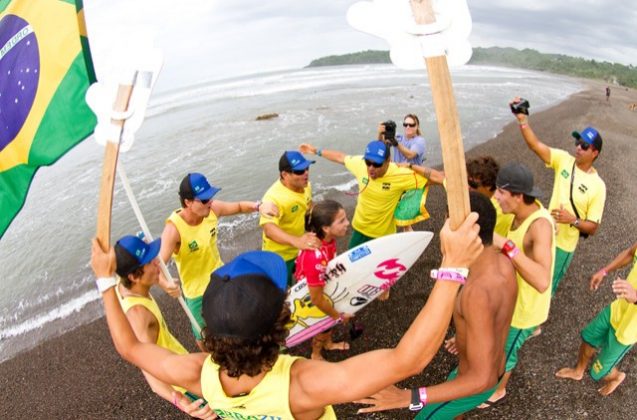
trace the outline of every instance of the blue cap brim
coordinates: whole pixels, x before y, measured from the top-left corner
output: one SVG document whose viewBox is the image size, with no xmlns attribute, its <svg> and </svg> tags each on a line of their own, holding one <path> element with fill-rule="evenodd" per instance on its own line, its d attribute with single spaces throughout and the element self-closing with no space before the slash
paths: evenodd
<svg viewBox="0 0 637 420">
<path fill-rule="evenodd" d="M 145 265 L 149 263 L 155 258 L 156 258 L 159 253 L 161 246 L 161 238 L 159 238 L 148 244 L 148 251 L 140 261 L 139 260 L 140 265 Z"/>
<path fill-rule="evenodd" d="M 365 154 L 364 159 L 378 164 L 381 164 L 385 162 L 385 159 L 382 158 L 376 155 L 366 155 Z"/>
<path fill-rule="evenodd" d="M 269 278 L 276 287 L 285 292 L 287 289 L 287 267 L 283 259 L 278 255 L 272 252 L 256 250 L 258 251 L 249 251 L 239 255 L 233 260 L 219 268 L 213 274 L 220 277 L 227 277 L 234 278 L 240 276 L 249 274 L 264 275 Z"/>
<path fill-rule="evenodd" d="M 299 164 L 295 167 L 294 166 L 293 170 L 303 170 L 307 169 L 310 165 L 315 163 L 316 161 L 305 160 L 305 161 Z"/>
<path fill-rule="evenodd" d="M 221 189 L 222 188 L 218 188 L 211 185 L 210 188 L 204 191 L 199 194 L 195 195 L 195 198 L 201 200 L 208 200 L 214 197 Z"/>
</svg>

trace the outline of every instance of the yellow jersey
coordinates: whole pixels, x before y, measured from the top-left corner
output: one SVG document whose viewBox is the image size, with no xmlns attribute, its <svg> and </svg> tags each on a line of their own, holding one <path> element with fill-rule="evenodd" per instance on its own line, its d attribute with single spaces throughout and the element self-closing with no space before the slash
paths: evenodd
<svg viewBox="0 0 637 420">
<path fill-rule="evenodd" d="M 219 378 L 220 372 L 220 367 L 212 361 L 211 357 L 206 358 L 201 373 L 201 384 L 203 396 L 210 406 L 220 418 L 243 419 L 293 420 L 294 418 L 290 410 L 289 396 L 290 382 L 290 371 L 293 363 L 300 358 L 287 355 L 279 355 L 273 367 L 263 378 L 248 394 L 234 397 L 226 395 L 223 389 Z M 335 420 L 336 416 L 332 407 L 328 405 L 319 420 Z"/>
<path fill-rule="evenodd" d="M 622 298 L 612 302 L 610 308 L 611 312 L 610 321 L 612 326 L 615 330 L 615 335 L 618 341 L 625 345 L 631 345 L 637 342 L 637 304 L 634 304 Z M 633 265 L 627 279 L 633 288 L 637 289 L 637 250 L 633 257 Z"/>
<path fill-rule="evenodd" d="M 581 220 L 588 220 L 599 224 L 601 222 L 606 196 L 606 185 L 593 167 L 589 173 L 580 170 L 575 164 L 575 158 L 562 149 L 550 148 L 550 162 L 546 165 L 554 170 L 554 182 L 552 194 L 548 211 L 562 207 L 575 215 L 570 198 L 572 171 L 576 171 L 573 178 L 573 200 Z M 557 227 L 557 247 L 567 252 L 574 252 L 579 239 L 579 230 L 571 225 L 559 223 Z"/>
<path fill-rule="evenodd" d="M 177 252 L 172 254 L 177 266 L 182 285 L 184 296 L 190 299 L 202 296 L 209 283 L 212 272 L 223 265 L 217 246 L 217 231 L 218 219 L 213 211 L 199 224 L 195 226 L 188 225 L 180 215 L 181 208 L 171 214 L 168 219 L 178 230 L 180 237 L 180 246 Z"/>
<path fill-rule="evenodd" d="M 267 190 L 262 200 L 273 203 L 277 206 L 279 213 L 278 217 L 261 217 L 258 225 L 262 226 L 268 223 L 273 223 L 287 233 L 299 237 L 305 233 L 305 215 L 311 203 L 312 199 L 311 183 L 306 187 L 302 193 L 296 192 L 286 187 L 279 179 Z M 268 237 L 263 232 L 262 237 L 262 250 L 274 252 L 281 256 L 286 261 L 295 259 L 298 253 L 298 249 L 290 245 L 278 243 Z"/>
<path fill-rule="evenodd" d="M 394 212 L 402 194 L 406 191 L 417 188 L 422 188 L 427 184 L 428 179 L 414 172 L 410 169 L 397 166 L 394 162 L 390 162 L 386 173 L 381 177 L 374 179 L 369 178 L 366 165 L 363 156 L 346 156 L 344 162 L 345 166 L 354 176 L 358 182 L 359 193 L 352 223 L 353 228 L 364 235 L 373 238 L 385 236 L 396 232 L 396 221 L 394 217 Z"/>
<path fill-rule="evenodd" d="M 511 325 L 515 328 L 521 329 L 525 329 L 537 326 L 541 324 L 547 320 L 549 312 L 551 299 L 551 283 L 543 293 L 538 292 L 535 288 L 525 281 L 523 277 L 516 271 L 516 278 L 518 286 L 518 293 Z M 536 203 L 540 208 L 524 220 L 520 226 L 515 229 L 510 229 L 507 235 L 508 239 L 512 240 L 521 252 L 525 252 L 524 247 L 524 237 L 529 228 L 534 221 L 541 218 L 548 220 L 551 225 L 553 231 L 554 224 L 553 219 L 547 209 L 544 208 L 540 202 L 536 200 Z M 553 236 L 551 248 L 551 266 L 549 276 L 550 281 L 552 281 L 554 269 L 556 242 Z"/>
</svg>

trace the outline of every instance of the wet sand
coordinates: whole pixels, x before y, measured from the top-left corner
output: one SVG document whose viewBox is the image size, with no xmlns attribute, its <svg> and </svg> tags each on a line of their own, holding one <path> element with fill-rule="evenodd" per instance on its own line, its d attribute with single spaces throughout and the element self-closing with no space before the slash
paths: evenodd
<svg viewBox="0 0 637 420">
<path fill-rule="evenodd" d="M 587 376 L 580 382 L 556 379 L 553 374 L 557 369 L 574 364 L 580 340 L 579 331 L 593 316 L 613 299 L 609 280 L 594 294 L 588 291 L 589 276 L 637 239 L 637 229 L 632 217 L 637 213 L 637 176 L 633 166 L 637 136 L 637 112 L 628 110 L 628 104 L 637 102 L 637 91 L 613 88 L 610 104 L 605 101 L 605 84 L 586 81 L 588 88 L 555 107 L 531 116 L 530 123 L 537 135 L 548 145 L 573 151 L 572 130 L 581 130 L 588 125 L 594 125 L 604 137 L 604 148 L 595 166 L 606 183 L 608 193 L 603 221 L 596 236 L 580 242 L 572 264 L 553 302 L 549 319 L 542 335 L 529 341 L 520 352 L 520 362 L 512 377 L 507 396 L 494 408 L 469 412 L 467 418 L 485 419 L 538 418 L 630 418 L 637 410 L 637 401 L 631 397 L 637 390 L 633 365 L 637 358 L 637 352 L 631 351 L 618 367 L 628 373 L 625 381 L 610 397 L 601 397 L 596 391 L 598 386 Z M 0 418 L 13 419 L 130 419 L 187 418 L 168 403 L 153 394 L 138 370 L 120 359 L 111 342 L 104 319 L 99 319 L 0 364 Z M 431 288 L 426 274 L 440 259 L 437 237 L 419 262 L 392 290 L 392 298 L 387 302 L 373 302 L 358 318 L 365 326 L 365 335 L 351 343 L 350 355 L 377 348 L 394 346 L 422 306 Z M 516 124 L 511 123 L 495 138 L 469 152 L 467 156 L 492 155 L 502 164 L 514 160 L 525 162 L 533 170 L 537 183 L 545 193 L 544 204 L 549 201 L 553 173 L 525 146 Z M 456 361 L 442 349 L 420 376 L 401 382 L 400 386 L 431 385 L 442 382 Z M 191 350 L 195 349 L 186 320 L 176 302 L 158 292 L 158 299 L 168 323 L 177 337 Z M 418 225 L 417 229 L 438 231 L 445 211 L 444 193 L 433 189 L 427 204 L 433 218 Z M 365 418 L 409 419 L 414 416 L 407 409 L 390 411 Z M 335 407 L 339 418 L 353 418 L 357 408 L 353 404 Z M 336 192 L 332 197 L 347 204 L 352 215 L 352 198 Z M 293 353 L 309 356 L 309 345 L 302 345 Z M 345 356 L 333 351 L 327 358 L 335 362 Z"/>
</svg>

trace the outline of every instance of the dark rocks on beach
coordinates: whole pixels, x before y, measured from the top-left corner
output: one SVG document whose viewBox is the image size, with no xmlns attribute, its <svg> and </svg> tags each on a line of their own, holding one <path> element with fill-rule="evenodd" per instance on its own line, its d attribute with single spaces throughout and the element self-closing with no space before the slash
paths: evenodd
<svg viewBox="0 0 637 420">
<path fill-rule="evenodd" d="M 256 121 L 268 120 L 280 117 L 278 113 L 266 113 L 268 114 L 263 114 L 256 117 Z"/>
<path fill-rule="evenodd" d="M 608 193 L 603 221 L 596 235 L 580 242 L 572 264 L 553 301 L 550 316 L 541 335 L 530 340 L 520 352 L 520 362 L 511 379 L 506 397 L 494 407 L 484 410 L 473 410 L 465 416 L 470 419 L 538 419 L 571 418 L 612 419 L 632 417 L 637 410 L 637 402 L 633 396 L 637 391 L 632 365 L 637 361 L 637 350 L 630 351 L 618 367 L 629 374 L 624 382 L 610 397 L 601 397 L 596 391 L 599 386 L 587 376 L 580 382 L 554 378 L 554 371 L 575 362 L 580 341 L 579 332 L 593 316 L 613 299 L 609 278 L 595 294 L 588 291 L 588 280 L 592 274 L 637 239 L 637 228 L 631 217 L 637 213 L 637 181 L 634 169 L 634 146 L 637 123 L 626 105 L 637 102 L 637 92 L 618 90 L 613 96 L 613 107 L 606 106 L 602 86 L 588 81 L 591 90 L 578 93 L 559 105 L 530 117 L 531 126 L 539 137 L 549 145 L 573 151 L 573 141 L 570 132 L 594 125 L 604 137 L 604 149 L 595 165 L 606 183 Z M 15 419 L 88 419 L 189 418 L 152 393 L 139 370 L 121 360 L 114 350 L 104 319 L 100 319 L 0 364 L 0 418 Z M 372 302 L 356 319 L 366 327 L 363 336 L 352 342 L 349 353 L 331 352 L 326 356 L 333 361 L 374 349 L 395 346 L 428 297 L 432 285 L 426 274 L 440 262 L 438 235 L 415 266 L 393 289 L 389 302 Z M 502 164 L 515 160 L 528 163 L 545 195 L 542 201 L 547 205 L 552 187 L 552 173 L 524 144 L 516 124 L 511 123 L 494 139 L 468 152 L 469 156 L 492 155 Z M 399 383 L 400 388 L 441 383 L 457 361 L 442 349 L 422 374 Z M 159 303 L 173 332 L 191 351 L 196 350 L 187 323 L 176 301 L 157 291 Z M 432 188 L 427 206 L 432 216 L 428 221 L 418 224 L 415 229 L 439 231 L 446 209 L 444 193 L 440 188 Z M 364 417 L 379 419 L 410 419 L 414 415 L 404 408 Z M 335 407 L 340 419 L 364 418 L 356 415 L 357 405 L 345 404 Z M 350 218 L 353 213 L 353 200 L 339 192 L 330 191 L 327 195 L 346 204 Z M 293 353 L 309 356 L 309 345 L 300 345 Z M 337 329 L 335 338 L 340 339 L 348 333 L 343 329 Z M 617 274 L 626 275 L 626 269 Z"/>
</svg>

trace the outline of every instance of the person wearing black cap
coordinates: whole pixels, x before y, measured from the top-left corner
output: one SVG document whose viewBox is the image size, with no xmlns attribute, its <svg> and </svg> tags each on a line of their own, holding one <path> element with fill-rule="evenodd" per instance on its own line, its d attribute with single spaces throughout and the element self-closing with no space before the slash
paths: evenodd
<svg viewBox="0 0 637 420">
<path fill-rule="evenodd" d="M 555 247 L 554 222 L 548 210 L 544 208 L 538 199 L 542 194 L 534 184 L 533 173 L 522 163 L 510 163 L 501 168 L 497 175 L 495 196 L 504 214 L 513 214 L 514 218 L 505 239 L 499 235 L 494 235 L 494 243 L 511 261 L 516 271 L 516 278 L 518 286 L 518 294 L 505 349 L 507 356 L 505 373 L 496 391 L 480 408 L 486 408 L 504 398 L 508 381 L 518 360 L 518 351 L 527 339 L 531 337 L 536 328 L 547 320 L 551 301 L 551 281 L 554 267 Z"/>
<path fill-rule="evenodd" d="M 177 354 L 187 354 L 188 352 L 172 334 L 168 328 L 159 307 L 150 293 L 150 288 L 159 282 L 159 270 L 156 258 L 159 252 L 161 240 L 158 239 L 148 244 L 137 237 L 128 235 L 118 240 L 114 248 L 117 268 L 116 272 L 119 277 L 119 283 L 116 289 L 121 306 L 136 336 L 141 342 L 154 343 Z M 183 411 L 194 417 L 203 419 L 210 418 L 212 411 L 206 403 L 204 408 L 199 407 L 205 401 L 182 388 L 170 385 L 157 379 L 147 372 L 142 370 L 143 375 L 151 388 L 156 394 L 170 402 Z"/>
<path fill-rule="evenodd" d="M 295 261 L 299 250 L 316 249 L 320 247 L 321 242 L 314 233 L 306 233 L 304 227 L 305 214 L 312 205 L 312 192 L 309 180 L 309 168 L 315 161 L 307 160 L 302 154 L 296 151 L 285 151 L 279 159 L 279 178 L 265 193 L 263 200 L 271 202 L 275 204 L 279 212 L 277 217 L 262 217 L 259 223 L 263 230 L 262 239 L 262 250 L 274 252 L 283 258 L 288 269 L 288 287 L 294 283 L 293 274 L 295 270 Z"/>
<path fill-rule="evenodd" d="M 400 199 L 406 191 L 424 187 L 429 184 L 442 184 L 444 177 L 441 172 L 430 170 L 425 176 L 407 167 L 400 167 L 395 163 L 390 161 L 390 147 L 382 141 L 374 140 L 367 144 L 364 155 L 347 155 L 341 151 L 319 149 L 311 144 L 301 144 L 298 149 L 304 153 L 311 153 L 337 163 L 344 165 L 356 178 L 359 190 L 355 212 L 352 221 L 353 232 L 348 247 L 350 249 L 370 240 L 391 234 L 397 231 L 394 213 Z"/>
<path fill-rule="evenodd" d="M 363 398 L 389 385 L 419 372 L 435 355 L 443 340 L 450 321 L 457 293 L 466 278 L 466 269 L 484 249 L 478 235 L 477 214 L 471 213 L 456 231 L 451 231 L 448 221 L 441 231 L 442 265 L 435 273 L 437 280 L 425 305 L 395 348 L 372 351 L 335 363 L 280 355 L 280 346 L 284 345 L 288 332 L 286 326 L 290 320 L 290 308 L 286 301 L 287 268 L 282 258 L 272 252 L 252 251 L 242 254 L 216 271 L 204 295 L 203 312 L 207 325 L 204 331 L 206 352 L 186 355 L 177 355 L 153 344 L 139 342 L 126 319 L 113 289 L 115 264 L 114 251 L 104 252 L 97 239 L 93 239 L 91 263 L 103 301 L 108 327 L 116 349 L 123 358 L 163 381 L 177 384 L 198 395 L 202 395 L 221 418 L 335 419 L 331 405 Z"/>
<path fill-rule="evenodd" d="M 179 189 L 181 208 L 176 210 L 168 217 L 161 237 L 162 243 L 160 254 L 163 261 L 168 262 L 172 255 L 176 263 L 186 303 L 201 327 L 205 326 L 201 313 L 201 299 L 210 279 L 210 274 L 223 264 L 217 246 L 217 228 L 218 218 L 243 213 L 259 212 L 266 216 L 278 214 L 276 207 L 271 203 L 252 202 L 250 201 L 228 202 L 212 199 L 221 189 L 211 185 L 203 174 L 197 173 L 188 173 L 181 182 Z M 175 295 L 169 288 L 172 283 L 162 277 L 163 287 L 173 296 L 178 296 L 179 290 Z M 203 348 L 199 332 L 193 327 L 193 331 L 199 347 Z"/>
<path fill-rule="evenodd" d="M 580 132 L 572 131 L 575 141 L 574 156 L 563 150 L 549 147 L 540 140 L 530 127 L 528 117 L 524 112 L 516 115 L 522 135 L 527 145 L 546 165 L 554 170 L 554 182 L 552 196 L 548 207 L 557 225 L 557 249 L 554 276 L 552 282 L 552 295 L 555 293 L 571 262 L 580 236 L 585 238 L 596 233 L 602 218 L 606 195 L 605 184 L 592 164 L 600 155 L 603 143 L 601 135 L 594 127 L 588 127 Z M 511 104 L 517 103 L 520 98 L 515 98 Z"/>
</svg>

